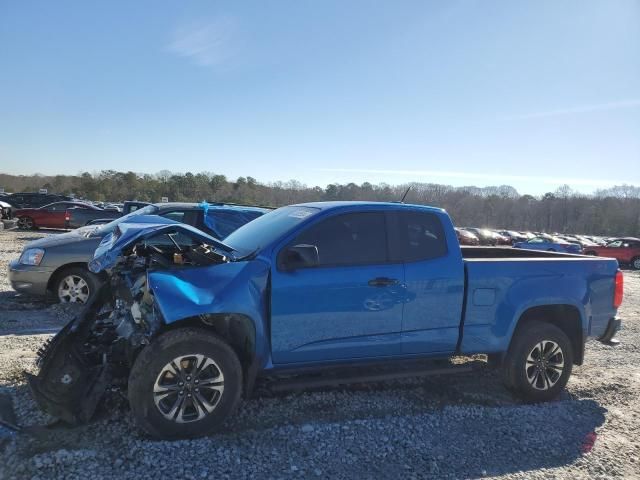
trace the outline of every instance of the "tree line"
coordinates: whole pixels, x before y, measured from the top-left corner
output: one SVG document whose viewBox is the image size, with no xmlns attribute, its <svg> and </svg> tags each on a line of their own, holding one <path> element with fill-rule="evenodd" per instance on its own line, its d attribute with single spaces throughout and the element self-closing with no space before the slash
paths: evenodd
<svg viewBox="0 0 640 480">
<path fill-rule="evenodd" d="M 261 183 L 249 176 L 230 180 L 225 176 L 209 172 L 193 173 L 176 173 L 164 170 L 154 174 L 143 174 L 105 170 L 100 172 L 53 176 L 0 174 L 0 186 L 11 192 L 37 191 L 46 187 L 50 193 L 74 194 L 78 197 L 98 201 L 113 201 L 136 200 L 156 202 L 167 196 L 170 201 L 211 201 L 273 206 L 312 201 L 345 200 L 399 201 L 411 185 L 405 202 L 429 205 L 446 209 L 457 225 L 522 230 L 625 236 L 640 236 L 640 187 L 627 185 L 617 186 L 587 195 L 573 191 L 566 185 L 540 196 L 521 194 L 511 186 L 479 187 L 456 187 L 433 183 L 415 183 L 398 185 L 362 183 L 332 184 L 322 187 L 305 185 L 295 180 L 284 182 Z"/>
</svg>

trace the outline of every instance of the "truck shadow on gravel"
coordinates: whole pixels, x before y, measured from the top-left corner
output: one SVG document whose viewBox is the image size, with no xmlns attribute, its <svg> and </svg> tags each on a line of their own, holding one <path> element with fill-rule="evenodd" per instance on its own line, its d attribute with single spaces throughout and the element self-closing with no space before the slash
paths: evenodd
<svg viewBox="0 0 640 480">
<path fill-rule="evenodd" d="M 236 451 L 248 448 L 240 463 L 252 463 L 250 445 L 267 445 L 288 450 L 286 454 L 304 466 L 305 458 L 323 447 L 323 442 L 339 442 L 342 450 L 353 457 L 355 463 L 341 466 L 338 475 L 393 478 L 405 472 L 422 472 L 421 477 L 437 478 L 447 476 L 474 478 L 558 467 L 573 463 L 591 449 L 597 441 L 595 430 L 604 423 L 606 410 L 593 400 L 572 399 L 567 393 L 562 400 L 543 404 L 529 405 L 516 402 L 503 390 L 496 390 L 495 379 L 487 378 L 459 378 L 458 386 L 445 377 L 392 384 L 361 385 L 338 389 L 334 388 L 294 394 L 258 395 L 245 402 L 220 433 L 189 441 L 190 450 L 226 448 Z M 124 403 L 109 401 L 110 410 L 103 409 L 92 424 L 76 427 L 35 428 L 18 436 L 15 453 L 26 460 L 34 455 L 61 450 L 95 450 L 113 458 L 127 457 L 127 446 L 144 444 L 171 447 L 172 442 L 157 442 L 147 439 L 138 432 Z M 51 420 L 36 410 L 25 384 L 6 388 L 22 407 L 19 413 L 23 421 L 42 425 Z M 327 463 L 327 475 L 335 459 Z M 471 392 L 474 388 L 485 393 Z"/>
</svg>

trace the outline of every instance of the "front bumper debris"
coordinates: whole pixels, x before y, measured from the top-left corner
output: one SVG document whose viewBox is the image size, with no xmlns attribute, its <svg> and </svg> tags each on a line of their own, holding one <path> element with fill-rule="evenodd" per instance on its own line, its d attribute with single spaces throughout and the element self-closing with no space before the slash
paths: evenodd
<svg viewBox="0 0 640 480">
<path fill-rule="evenodd" d="M 104 395 L 111 382 L 111 366 L 106 360 L 100 363 L 90 362 L 82 351 L 97 313 L 98 306 L 103 302 L 93 302 L 77 317 L 70 322 L 38 351 L 38 360 L 39 372 L 35 375 L 25 372 L 25 375 L 36 403 L 45 412 L 70 424 L 76 425 L 88 422 L 93 415 L 98 404 Z"/>
</svg>

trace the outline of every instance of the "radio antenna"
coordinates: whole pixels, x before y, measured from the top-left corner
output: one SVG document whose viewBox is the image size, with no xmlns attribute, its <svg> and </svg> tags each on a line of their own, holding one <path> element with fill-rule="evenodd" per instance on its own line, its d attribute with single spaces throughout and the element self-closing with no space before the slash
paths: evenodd
<svg viewBox="0 0 640 480">
<path fill-rule="evenodd" d="M 406 198 L 412 187 L 410 184 L 409 186 L 402 197 L 400 201 L 400 203 L 404 203 L 405 198 Z"/>
</svg>

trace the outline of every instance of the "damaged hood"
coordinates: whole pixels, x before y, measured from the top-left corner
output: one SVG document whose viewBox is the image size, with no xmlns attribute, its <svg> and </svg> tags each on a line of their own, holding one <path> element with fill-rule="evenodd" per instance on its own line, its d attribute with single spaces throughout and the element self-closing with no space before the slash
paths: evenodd
<svg viewBox="0 0 640 480">
<path fill-rule="evenodd" d="M 233 249 L 218 240 L 191 226 L 161 217 L 154 216 L 155 223 L 147 223 L 129 222 L 118 225 L 114 231 L 103 238 L 94 254 L 94 258 L 89 264 L 89 270 L 96 273 L 112 268 L 117 262 L 124 249 L 136 243 L 154 236 L 171 233 L 182 234 L 212 247 L 222 255 L 234 259 Z"/>
</svg>

